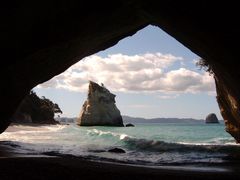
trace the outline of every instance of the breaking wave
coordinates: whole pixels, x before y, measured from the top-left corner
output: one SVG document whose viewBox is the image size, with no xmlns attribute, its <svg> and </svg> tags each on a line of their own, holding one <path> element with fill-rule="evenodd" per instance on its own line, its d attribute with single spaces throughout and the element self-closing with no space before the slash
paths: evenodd
<svg viewBox="0 0 240 180">
<path fill-rule="evenodd" d="M 240 146 L 236 145 L 213 145 L 202 143 L 194 144 L 187 143 L 189 144 L 181 143 L 176 143 L 161 141 L 142 139 L 133 138 L 129 137 L 125 137 L 123 140 L 130 149 L 134 149 L 146 151 L 165 152 L 201 152 L 214 153 L 216 152 L 220 153 L 231 152 L 239 152 L 240 150 Z"/>
<path fill-rule="evenodd" d="M 208 142 L 201 143 L 197 143 L 175 142 L 168 142 L 164 141 L 138 138 L 133 137 L 126 134 L 107 131 L 103 131 L 95 129 L 93 129 L 88 131 L 88 134 L 92 136 L 99 136 L 103 138 L 111 138 L 118 139 L 119 141 L 124 143 L 124 147 L 130 150 L 140 151 L 161 152 L 177 152 L 181 153 L 188 152 L 194 152 L 219 153 L 240 152 L 240 146 L 235 144 L 231 144 L 227 138 L 219 138 L 213 139 Z"/>
</svg>

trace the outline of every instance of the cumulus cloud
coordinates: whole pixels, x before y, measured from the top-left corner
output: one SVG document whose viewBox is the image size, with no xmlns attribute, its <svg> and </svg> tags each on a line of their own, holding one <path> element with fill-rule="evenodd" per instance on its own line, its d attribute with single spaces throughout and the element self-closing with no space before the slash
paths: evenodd
<svg viewBox="0 0 240 180">
<path fill-rule="evenodd" d="M 157 96 L 158 98 L 163 99 L 175 99 L 180 96 L 178 95 L 180 94 L 167 94 L 165 95 L 161 95 Z"/>
<path fill-rule="evenodd" d="M 135 55 L 131 56 L 120 54 L 109 55 L 109 56 L 105 58 L 95 55 L 87 57 L 75 64 L 63 73 L 40 85 L 37 87 L 44 88 L 61 88 L 73 91 L 87 91 L 88 81 L 91 80 L 99 83 L 103 83 L 105 86 L 114 91 L 129 92 L 146 92 L 179 93 L 193 93 L 204 92 L 211 93 L 215 91 L 214 79 L 206 73 L 195 72 L 195 71 L 184 68 L 169 70 L 172 65 L 177 62 L 181 65 L 184 61 L 182 57 L 177 57 L 170 54 L 152 53 L 147 53 L 142 55 Z"/>
<path fill-rule="evenodd" d="M 150 108 L 157 107 L 153 105 L 141 104 L 131 104 L 130 105 L 126 105 L 124 106 L 130 108 L 143 109 Z"/>
</svg>

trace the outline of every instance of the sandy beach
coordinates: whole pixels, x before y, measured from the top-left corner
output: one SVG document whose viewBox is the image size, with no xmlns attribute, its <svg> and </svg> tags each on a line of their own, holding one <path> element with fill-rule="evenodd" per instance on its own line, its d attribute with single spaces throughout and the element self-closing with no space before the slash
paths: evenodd
<svg viewBox="0 0 240 180">
<path fill-rule="evenodd" d="M 199 167 L 166 166 L 158 167 L 146 167 L 134 165 L 130 165 L 117 163 L 103 162 L 91 161 L 87 159 L 79 158 L 68 156 L 64 157 L 46 156 L 42 155 L 33 157 L 34 156 L 16 154 L 4 146 L 0 145 L 0 180 L 21 179 L 35 179 L 39 180 L 48 179 L 66 179 L 70 180 L 85 179 L 103 179 L 107 180 L 114 179 L 114 180 L 121 179 L 135 179 L 139 180 L 154 179 L 202 179 L 240 179 L 239 168 L 237 165 L 229 166 L 229 165 L 218 167 L 217 166 Z"/>
</svg>

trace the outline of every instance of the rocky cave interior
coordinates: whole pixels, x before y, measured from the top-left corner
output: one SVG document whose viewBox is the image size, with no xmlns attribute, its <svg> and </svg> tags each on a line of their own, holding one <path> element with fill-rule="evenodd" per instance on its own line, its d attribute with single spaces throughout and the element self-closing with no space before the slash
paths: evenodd
<svg viewBox="0 0 240 180">
<path fill-rule="evenodd" d="M 236 142 L 240 142 L 240 85 L 238 82 L 240 75 L 238 60 L 238 41 L 239 25 L 237 5 L 228 3 L 221 6 L 216 7 L 206 1 L 196 2 L 182 2 L 164 1 L 164 2 L 137 0 L 116 1 L 112 2 L 106 1 L 96 2 L 68 0 L 47 2 L 41 1 L 38 2 L 27 0 L 21 1 L 14 5 L 10 4 L 1 7 L 1 13 L 5 19 L 2 23 L 1 44 L 1 52 L 2 56 L 1 67 L 1 83 L 2 117 L 0 121 L 0 132 L 3 132 L 11 123 L 10 118 L 22 100 L 33 87 L 48 80 L 64 71 L 69 67 L 81 59 L 87 56 L 115 45 L 120 40 L 135 33 L 139 30 L 151 24 L 159 27 L 205 60 L 213 72 L 216 85 L 217 99 L 220 110 L 225 122 L 226 130 L 235 138 Z"/>
</svg>

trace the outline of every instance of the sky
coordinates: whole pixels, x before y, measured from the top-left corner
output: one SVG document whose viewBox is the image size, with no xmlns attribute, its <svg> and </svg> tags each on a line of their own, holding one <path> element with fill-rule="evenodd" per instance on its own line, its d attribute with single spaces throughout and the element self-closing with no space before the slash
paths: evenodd
<svg viewBox="0 0 240 180">
<path fill-rule="evenodd" d="M 39 96 L 44 96 L 50 99 L 59 105 L 63 112 L 62 117 L 78 117 L 82 106 L 87 97 L 88 84 L 89 80 L 104 84 L 108 89 L 116 95 L 116 104 L 122 115 L 147 118 L 168 117 L 204 119 L 210 113 L 215 113 L 219 119 L 222 119 L 216 100 L 215 84 L 212 76 L 203 70 L 196 66 L 196 61 L 201 58 L 189 50 L 176 40 L 157 27 L 151 26 L 146 27 L 135 34 L 120 41 L 114 46 L 87 57 L 72 66 L 64 72 L 48 81 L 35 87 L 34 90 Z"/>
</svg>

